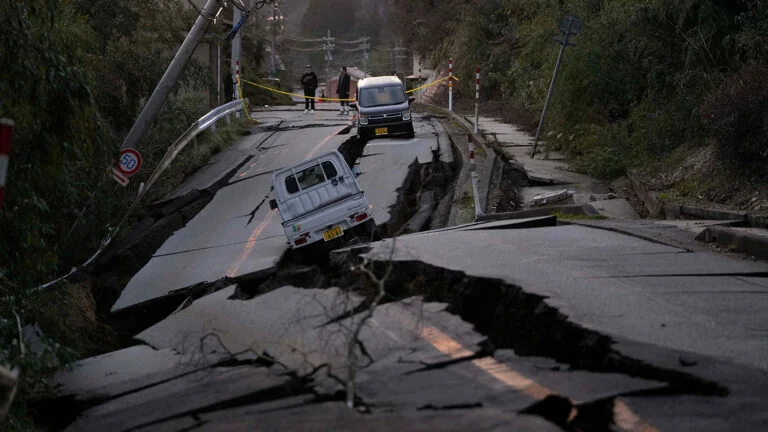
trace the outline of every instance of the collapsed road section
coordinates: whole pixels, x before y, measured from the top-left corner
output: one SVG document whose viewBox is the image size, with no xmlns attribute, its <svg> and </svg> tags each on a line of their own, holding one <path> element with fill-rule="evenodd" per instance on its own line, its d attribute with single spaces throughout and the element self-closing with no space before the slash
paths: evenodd
<svg viewBox="0 0 768 432">
<path fill-rule="evenodd" d="M 269 137 L 253 150 L 250 158 L 232 173 L 222 177 L 214 196 L 199 204 L 184 222 L 183 229 L 176 225 L 166 235 L 173 233 L 159 248 L 156 242 L 142 250 L 146 257 L 135 263 L 141 267 L 135 275 L 121 270 L 118 277 L 110 277 L 110 286 L 125 286 L 116 301 L 114 296 L 102 299 L 101 304 L 115 301 L 110 310 L 129 331 L 137 331 L 163 318 L 182 304 L 215 291 L 233 282 L 260 280 L 273 274 L 290 255 L 285 255 L 287 248 L 279 217 L 266 205 L 271 195 L 271 173 L 284 166 L 338 148 L 352 165 L 359 159 L 362 174 L 358 179 L 373 206 L 374 219 L 384 234 L 392 234 L 406 224 L 411 232 L 420 230 L 431 224 L 433 211 L 443 197 L 453 177 L 452 150 L 448 140 L 438 138 L 433 121 L 418 122 L 416 139 L 376 139 L 366 144 L 349 135 L 350 127 L 317 123 L 317 127 L 298 127 L 289 120 L 262 127 Z"/>
<path fill-rule="evenodd" d="M 686 430 L 691 418 L 717 422 L 726 430 L 757 430 L 766 420 L 754 405 L 768 400 L 764 344 L 754 329 L 768 326 L 744 311 L 763 306 L 754 293 L 768 269 L 762 264 L 736 261 L 583 226 L 558 226 L 556 217 L 477 223 L 400 236 L 413 218 L 416 232 L 438 220 L 435 214 L 421 214 L 426 192 L 451 188 L 444 182 L 429 186 L 436 173 L 449 177 L 453 169 L 436 148 L 418 149 L 418 140 L 374 140 L 366 145 L 344 138 L 340 144 L 358 152 L 363 180 L 376 190 L 382 226 L 394 220 L 389 239 L 367 245 L 351 246 L 320 259 L 300 259 L 282 254 L 267 273 L 251 272 L 194 285 L 201 294 L 192 296 L 189 286 L 176 294 L 174 313 L 159 314 L 134 337 L 144 344 L 83 362 L 71 373 L 56 377 L 62 392 L 77 401 L 78 417 L 69 430 L 187 430 L 201 428 L 271 430 L 302 426 L 309 430 L 411 429 L 415 423 L 427 430 L 489 429 L 548 430 Z M 261 231 L 244 244 L 263 252 L 260 235 L 270 229 L 261 205 L 251 214 L 247 212 L 266 197 L 261 189 L 250 207 L 240 205 L 239 227 L 247 215 Z M 268 165 L 248 166 L 223 191 L 258 183 Z M 714 309 L 710 297 L 727 298 L 728 310 Z M 296 144 L 283 142 L 266 152 L 289 152 Z M 382 185 L 382 178 L 402 178 L 401 184 Z M 382 170 L 400 174 L 367 177 Z M 425 156 L 414 163 L 413 151 Z M 152 300 L 156 305 L 169 295 Z"/>
</svg>

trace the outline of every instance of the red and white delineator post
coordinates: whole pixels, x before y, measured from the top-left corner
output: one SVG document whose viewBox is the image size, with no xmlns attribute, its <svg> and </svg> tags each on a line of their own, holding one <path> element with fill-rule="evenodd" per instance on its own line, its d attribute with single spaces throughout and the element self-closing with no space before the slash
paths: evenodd
<svg viewBox="0 0 768 432">
<path fill-rule="evenodd" d="M 448 107 L 448 111 L 452 113 L 453 101 L 453 60 L 451 57 L 449 60 L 449 86 Z"/>
<path fill-rule="evenodd" d="M 419 60 L 419 86 L 423 86 L 422 75 L 422 62 L 420 58 Z M 420 89 L 418 93 L 418 102 L 421 103 L 422 99 L 423 89 Z"/>
<path fill-rule="evenodd" d="M 478 120 L 479 122 L 479 100 L 480 78 L 480 70 L 479 66 L 476 70 L 476 92 L 475 111 L 474 132 L 476 135 L 479 131 Z"/>
<path fill-rule="evenodd" d="M 240 99 L 240 87 L 241 83 L 240 78 L 240 64 L 238 59 L 236 62 L 235 72 L 236 76 L 236 84 L 235 89 L 234 100 Z M 240 118 L 240 112 L 239 110 L 235 112 L 235 114 L 236 118 Z"/>
<path fill-rule="evenodd" d="M 480 201 L 478 181 L 478 176 L 476 170 L 476 165 L 474 147 L 472 136 L 471 134 L 467 134 L 467 142 L 469 153 L 469 167 L 471 176 L 475 211 L 475 216 L 478 217 L 482 214 L 482 210 Z"/>
<path fill-rule="evenodd" d="M 0 118 L 0 207 L 2 207 L 3 200 L 5 193 L 5 187 L 11 147 L 12 132 L 15 124 L 13 120 L 6 118 Z"/>
</svg>

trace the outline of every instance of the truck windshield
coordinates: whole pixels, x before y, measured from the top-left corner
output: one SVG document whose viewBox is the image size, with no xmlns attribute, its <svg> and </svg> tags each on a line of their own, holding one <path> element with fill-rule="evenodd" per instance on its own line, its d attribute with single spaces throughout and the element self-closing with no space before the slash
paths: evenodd
<svg viewBox="0 0 768 432">
<path fill-rule="evenodd" d="M 325 161 L 320 164 L 315 165 L 290 175 L 285 180 L 286 189 L 289 194 L 293 194 L 312 187 L 328 180 L 336 177 L 338 173 L 332 161 Z"/>
<path fill-rule="evenodd" d="M 362 107 L 374 107 L 401 104 L 406 101 L 402 86 L 396 85 L 395 86 L 373 87 L 361 89 L 359 95 L 359 105 Z"/>
</svg>

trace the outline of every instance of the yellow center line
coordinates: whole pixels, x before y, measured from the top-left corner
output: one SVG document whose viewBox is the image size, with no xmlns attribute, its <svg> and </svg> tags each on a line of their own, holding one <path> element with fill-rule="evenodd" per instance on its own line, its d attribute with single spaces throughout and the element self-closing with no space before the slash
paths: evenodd
<svg viewBox="0 0 768 432">
<path fill-rule="evenodd" d="M 262 220 L 251 233 L 245 245 L 241 254 L 226 273 L 227 277 L 235 277 L 243 263 L 247 260 L 255 247 L 257 241 L 266 227 L 274 216 L 277 210 L 272 210 L 266 214 Z M 348 126 L 344 126 L 336 130 L 319 142 L 306 156 L 304 160 L 308 159 L 314 156 L 332 137 Z"/>
<path fill-rule="evenodd" d="M 537 400 L 541 400 L 549 395 L 556 394 L 552 390 L 539 384 L 515 370 L 508 365 L 500 362 L 491 357 L 486 357 L 472 360 L 473 365 L 502 383 L 519 391 Z M 463 345 L 435 327 L 426 326 L 421 329 L 421 336 L 439 351 L 454 359 L 470 356 L 475 353 L 467 349 Z M 630 432 L 658 432 L 658 430 L 644 421 L 623 402 L 615 399 L 614 406 L 615 422 L 620 430 Z"/>
<path fill-rule="evenodd" d="M 227 273 L 227 277 L 235 277 L 240 267 L 247 259 L 255 246 L 258 239 L 264 229 L 270 222 L 276 211 L 272 209 L 261 222 L 253 231 L 244 247 L 243 251 L 237 261 L 232 265 Z"/>
</svg>

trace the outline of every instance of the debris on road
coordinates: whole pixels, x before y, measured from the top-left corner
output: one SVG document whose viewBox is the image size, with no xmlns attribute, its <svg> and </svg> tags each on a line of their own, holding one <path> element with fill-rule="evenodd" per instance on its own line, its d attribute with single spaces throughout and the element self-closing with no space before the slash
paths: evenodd
<svg viewBox="0 0 768 432">
<path fill-rule="evenodd" d="M 537 195 L 532 198 L 529 204 L 531 206 L 542 206 L 553 203 L 564 201 L 572 197 L 574 193 L 568 190 L 557 190 L 549 192 L 542 193 Z"/>
</svg>

